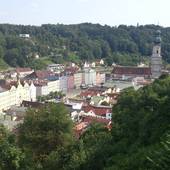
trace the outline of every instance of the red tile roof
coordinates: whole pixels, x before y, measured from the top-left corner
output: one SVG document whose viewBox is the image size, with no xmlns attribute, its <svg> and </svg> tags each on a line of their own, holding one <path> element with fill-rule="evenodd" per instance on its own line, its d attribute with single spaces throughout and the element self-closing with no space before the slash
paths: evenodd
<svg viewBox="0 0 170 170">
<path fill-rule="evenodd" d="M 44 70 L 45 71 L 41 70 L 37 70 L 39 71 L 35 71 L 28 76 L 29 79 L 29 77 L 32 78 L 43 79 L 47 79 L 48 77 L 53 76 L 56 74 L 50 71 Z"/>
<path fill-rule="evenodd" d="M 90 124 L 95 123 L 99 123 L 104 124 L 104 127 L 108 129 L 110 131 L 112 127 L 111 122 L 111 120 L 108 120 L 104 118 L 101 118 L 89 116 L 83 116 L 83 118 L 81 119 L 83 119 L 81 123 L 77 124 L 74 128 L 74 134 L 77 139 L 79 139 L 82 134 L 86 131 Z"/>
<path fill-rule="evenodd" d="M 102 118 L 90 116 L 84 116 L 83 118 L 83 122 L 86 122 L 91 124 L 92 123 L 96 123 L 94 122 L 101 123 L 102 123 L 107 125 L 112 121 L 105 118 Z"/>
<path fill-rule="evenodd" d="M 147 67 L 131 67 L 121 66 L 118 66 L 114 67 L 114 68 L 112 72 L 114 74 L 119 74 L 124 75 L 122 74 L 127 75 L 134 75 L 132 74 L 139 75 L 149 75 L 150 77 L 151 73 L 151 68 Z"/>
<path fill-rule="evenodd" d="M 77 67 L 67 67 L 64 71 L 65 73 L 74 74 L 80 69 Z"/>
<path fill-rule="evenodd" d="M 16 72 L 20 73 L 21 72 L 31 72 L 33 70 L 30 68 L 16 68 Z"/>
<path fill-rule="evenodd" d="M 101 86 L 93 86 L 95 87 L 90 87 L 88 90 L 101 92 L 105 92 L 108 88 L 109 87 Z"/>
<path fill-rule="evenodd" d="M 81 98 L 82 97 L 85 97 L 92 96 L 90 97 L 95 96 L 98 94 L 100 94 L 96 91 L 93 91 L 87 90 L 80 93 Z"/>
<path fill-rule="evenodd" d="M 17 89 L 18 83 L 17 81 L 7 81 L 5 80 L 0 82 L 0 86 L 5 89 L 10 90 L 12 86 L 15 86 Z M 21 85 L 23 86 L 25 82 L 23 81 L 21 81 Z"/>
<path fill-rule="evenodd" d="M 44 80 L 35 80 L 34 82 L 33 80 L 33 84 L 36 86 L 46 86 L 48 82 Z"/>
<path fill-rule="evenodd" d="M 82 110 L 87 113 L 91 111 L 92 111 L 97 115 L 101 115 L 99 116 L 106 115 L 106 113 L 112 113 L 112 109 L 109 107 L 100 107 L 89 105 L 88 106 L 84 106 L 83 105 Z"/>
<path fill-rule="evenodd" d="M 107 87 L 106 87 L 102 86 L 104 87 L 98 86 L 93 86 L 95 87 L 90 87 L 88 90 L 84 91 L 83 90 L 80 94 L 81 97 L 94 96 L 96 96 L 98 94 L 102 95 L 102 93 L 103 93 L 109 88 Z"/>
<path fill-rule="evenodd" d="M 78 124 L 73 128 L 77 131 L 79 131 L 85 129 L 89 124 L 89 122 L 85 121 L 83 122 L 82 122 Z"/>
</svg>

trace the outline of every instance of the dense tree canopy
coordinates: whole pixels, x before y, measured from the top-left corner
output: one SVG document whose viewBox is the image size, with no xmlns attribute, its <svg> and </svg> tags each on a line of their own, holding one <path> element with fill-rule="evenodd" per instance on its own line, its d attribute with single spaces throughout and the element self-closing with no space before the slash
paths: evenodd
<svg viewBox="0 0 170 170">
<path fill-rule="evenodd" d="M 25 155 L 20 148 L 16 146 L 16 144 L 14 136 L 9 133 L 4 127 L 0 125 L 0 169 L 3 170 L 16 170 L 27 169 L 27 167 L 25 163 Z"/>
<path fill-rule="evenodd" d="M 18 25 L 0 24 L 0 58 L 2 58 L 11 66 L 30 66 L 36 69 L 40 62 L 41 68 L 46 66 L 42 64 L 42 61 L 37 60 L 34 58 L 37 53 L 41 57 L 48 57 L 52 61 L 56 63 L 62 63 L 66 61 L 70 61 L 79 62 L 82 60 L 92 60 L 96 59 L 105 58 L 109 65 L 114 62 L 119 64 L 128 65 L 135 65 L 141 61 L 145 61 L 150 56 L 152 52 L 152 48 L 156 30 L 160 29 L 162 33 L 162 52 L 163 58 L 166 62 L 170 62 L 170 29 L 157 26 L 153 25 L 137 26 L 138 27 L 132 26 L 121 25 L 117 27 L 103 26 L 98 24 L 82 23 L 84 24 L 70 25 L 64 25 L 60 24 L 54 25 L 48 24 L 40 26 L 28 26 Z M 20 38 L 18 34 L 30 34 L 30 38 Z M 34 64 L 36 61 L 36 65 Z"/>
<path fill-rule="evenodd" d="M 45 157 L 52 151 L 53 151 L 59 147 L 64 147 L 68 145 L 72 140 L 73 135 L 72 134 L 72 122 L 69 116 L 67 109 L 61 104 L 48 104 L 38 110 L 29 110 L 24 120 L 24 123 L 20 126 L 19 141 L 20 145 L 30 150 L 34 153 L 35 157 Z"/>
</svg>

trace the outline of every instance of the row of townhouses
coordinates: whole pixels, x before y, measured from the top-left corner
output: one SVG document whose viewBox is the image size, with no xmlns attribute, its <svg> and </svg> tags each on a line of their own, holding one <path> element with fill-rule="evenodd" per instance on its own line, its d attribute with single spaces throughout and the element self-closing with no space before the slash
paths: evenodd
<svg viewBox="0 0 170 170">
<path fill-rule="evenodd" d="M 85 70 L 80 70 L 77 68 L 71 67 L 65 69 L 63 73 L 57 74 L 53 72 L 45 70 L 43 71 L 35 71 L 28 68 L 17 68 L 16 70 L 16 74 L 14 71 L 12 74 L 12 79 L 8 80 L 1 80 L 0 83 L 0 112 L 9 108 L 14 105 L 20 105 L 24 100 L 29 101 L 35 101 L 38 96 L 42 96 L 47 95 L 51 92 L 62 91 L 66 93 L 76 88 L 79 88 L 81 84 L 90 85 L 100 85 L 100 84 L 105 82 L 105 74 L 96 72 L 95 70 L 90 68 L 86 68 Z M 17 80 L 12 80 L 17 76 Z"/>
<path fill-rule="evenodd" d="M 14 105 L 19 105 L 21 104 L 23 100 L 31 101 L 35 101 L 36 99 L 36 88 L 33 83 L 22 82 L 22 83 L 19 81 L 9 81 L 11 82 L 4 81 L 0 81 L 0 112 L 9 108 Z"/>
</svg>

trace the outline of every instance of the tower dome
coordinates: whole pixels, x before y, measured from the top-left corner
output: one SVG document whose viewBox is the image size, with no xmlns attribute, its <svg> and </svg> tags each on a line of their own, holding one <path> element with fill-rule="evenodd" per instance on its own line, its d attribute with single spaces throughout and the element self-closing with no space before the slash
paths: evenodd
<svg viewBox="0 0 170 170">
<path fill-rule="evenodd" d="M 156 36 L 154 42 L 156 44 L 160 44 L 161 42 L 161 31 L 159 30 L 156 31 Z"/>
</svg>

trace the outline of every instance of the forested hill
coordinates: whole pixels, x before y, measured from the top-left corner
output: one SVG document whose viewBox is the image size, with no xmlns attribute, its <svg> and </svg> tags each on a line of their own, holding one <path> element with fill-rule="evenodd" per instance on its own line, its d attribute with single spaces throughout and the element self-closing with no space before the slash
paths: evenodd
<svg viewBox="0 0 170 170">
<path fill-rule="evenodd" d="M 0 24 L 0 68 L 3 64 L 3 60 L 11 66 L 20 66 L 43 67 L 45 64 L 41 57 L 46 57 L 48 62 L 61 63 L 65 61 L 72 61 L 79 62 L 82 60 L 91 60 L 96 59 L 105 58 L 108 64 L 115 62 L 124 65 L 134 65 L 139 62 L 146 59 L 151 55 L 152 50 L 153 42 L 155 35 L 156 30 L 161 30 L 162 34 L 162 54 L 163 58 L 166 62 L 170 62 L 170 28 L 165 28 L 158 26 L 153 25 L 137 26 L 139 27 L 131 26 L 121 25 L 117 27 L 103 26 L 98 24 L 82 23 L 84 24 L 70 25 L 64 25 L 60 24 L 54 25 L 48 24 L 40 26 L 26 26 L 20 25 Z M 30 34 L 30 38 L 26 39 L 19 37 L 19 34 Z M 32 58 L 38 53 L 40 57 L 39 61 Z"/>
</svg>

